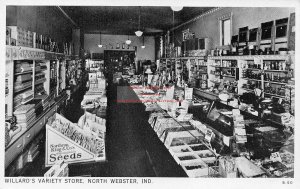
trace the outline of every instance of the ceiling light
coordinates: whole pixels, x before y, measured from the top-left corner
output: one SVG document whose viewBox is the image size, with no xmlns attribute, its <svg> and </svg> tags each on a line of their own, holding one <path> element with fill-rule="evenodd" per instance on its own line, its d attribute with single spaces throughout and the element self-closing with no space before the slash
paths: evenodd
<svg viewBox="0 0 300 189">
<path fill-rule="evenodd" d="M 141 7 L 139 7 L 139 18 L 138 25 L 138 29 L 135 33 L 137 37 L 143 36 L 142 35 L 143 33 L 140 29 L 140 24 L 141 10 L 140 11 Z"/>
<path fill-rule="evenodd" d="M 141 47 L 143 50 L 145 48 L 144 39 L 144 35 L 143 38 L 143 43 Z"/>
<path fill-rule="evenodd" d="M 143 32 L 139 30 L 135 32 L 135 33 L 137 37 L 141 37 L 143 33 Z"/>
<path fill-rule="evenodd" d="M 171 6 L 171 9 L 174 11 L 181 11 L 183 8 L 183 6 Z"/>
<path fill-rule="evenodd" d="M 103 46 L 101 42 L 101 31 L 100 33 L 100 42 L 98 46 L 100 48 L 104 47 Z"/>
<path fill-rule="evenodd" d="M 146 68 L 148 69 L 144 72 L 147 74 L 152 74 L 153 73 L 150 68 Z"/>
<path fill-rule="evenodd" d="M 130 41 L 129 36 L 128 34 L 128 39 L 126 40 L 126 44 L 129 45 L 131 44 L 131 39 Z"/>
</svg>

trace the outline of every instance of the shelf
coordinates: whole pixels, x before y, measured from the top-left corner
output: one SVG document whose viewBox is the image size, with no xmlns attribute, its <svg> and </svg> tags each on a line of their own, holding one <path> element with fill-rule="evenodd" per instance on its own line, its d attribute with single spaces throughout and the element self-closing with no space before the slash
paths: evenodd
<svg viewBox="0 0 300 189">
<path fill-rule="evenodd" d="M 234 69 L 239 67 L 230 67 L 220 66 L 216 66 L 212 65 L 212 67 L 221 68 Z"/>
<path fill-rule="evenodd" d="M 249 80 L 258 81 L 262 81 L 259 79 L 255 79 L 247 78 L 243 78 L 242 79 Z"/>
<path fill-rule="evenodd" d="M 285 60 L 291 55 L 243 55 L 241 56 L 208 56 L 208 59 L 223 60 L 221 59 L 228 60 L 254 60 L 256 58 L 264 60 Z"/>
<path fill-rule="evenodd" d="M 286 85 L 287 83 L 278 82 L 272 81 L 263 81 L 266 83 L 276 84 L 281 85 Z"/>
<path fill-rule="evenodd" d="M 225 86 L 230 86 L 235 88 L 239 87 L 236 85 L 236 86 L 228 84 L 222 84 Z"/>
<path fill-rule="evenodd" d="M 46 78 L 45 78 L 35 81 L 35 85 L 41 84 L 42 83 L 46 81 Z"/>
<path fill-rule="evenodd" d="M 269 72 L 288 72 L 288 70 L 264 70 L 266 73 L 266 71 Z"/>
<path fill-rule="evenodd" d="M 48 70 L 46 69 L 42 69 L 37 71 L 35 72 L 42 72 Z"/>
<path fill-rule="evenodd" d="M 246 91 L 254 92 L 254 89 L 240 88 Z"/>
<path fill-rule="evenodd" d="M 197 72 L 200 74 L 209 74 L 206 72 Z"/>
<path fill-rule="evenodd" d="M 14 93 L 18 93 L 27 89 L 32 88 L 32 85 L 28 86 L 20 89 L 14 90 Z"/>
<path fill-rule="evenodd" d="M 276 97 L 285 98 L 285 96 L 275 94 L 267 93 L 264 92 L 265 95 L 276 96 Z"/>
<path fill-rule="evenodd" d="M 216 84 L 220 84 L 222 82 L 218 82 L 216 81 L 211 80 L 209 81 Z"/>
<path fill-rule="evenodd" d="M 34 71 L 30 70 L 32 71 L 29 71 L 17 73 L 13 74 L 16 76 L 17 75 L 22 75 L 32 73 Z"/>
<path fill-rule="evenodd" d="M 32 48 L 31 47 L 15 46 L 6 45 L 6 60 L 36 60 L 49 59 L 47 60 L 63 58 L 67 59 L 74 59 L 78 57 L 77 55 L 68 55 L 61 53 L 46 51 L 42 49 Z"/>
<path fill-rule="evenodd" d="M 262 69 L 252 68 L 242 68 L 244 69 L 258 71 L 262 71 Z"/>
<path fill-rule="evenodd" d="M 226 77 L 235 78 L 235 76 L 227 75 L 222 75 L 223 77 Z M 210 73 L 213 75 L 217 76 L 221 76 L 221 75 L 218 75 Z"/>
<path fill-rule="evenodd" d="M 228 77 L 235 78 L 235 76 L 227 75 L 221 75 L 224 77 Z"/>
</svg>

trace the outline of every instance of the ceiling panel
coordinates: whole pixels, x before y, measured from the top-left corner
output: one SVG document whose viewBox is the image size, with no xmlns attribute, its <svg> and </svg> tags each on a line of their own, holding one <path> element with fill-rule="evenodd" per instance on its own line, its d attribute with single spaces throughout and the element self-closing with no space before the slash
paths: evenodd
<svg viewBox="0 0 300 189">
<path fill-rule="evenodd" d="M 85 33 L 98 33 L 100 32 L 108 34 L 128 34 L 133 35 L 138 28 L 138 24 L 139 12 L 141 15 L 141 21 L 140 28 L 144 31 L 146 35 L 154 35 L 161 32 L 165 31 L 173 27 L 173 12 L 170 7 L 144 6 L 141 7 L 133 6 L 68 6 L 60 6 L 78 25 Z M 184 7 L 180 12 L 174 12 L 174 27 L 189 20 L 213 8 L 214 7 Z"/>
</svg>

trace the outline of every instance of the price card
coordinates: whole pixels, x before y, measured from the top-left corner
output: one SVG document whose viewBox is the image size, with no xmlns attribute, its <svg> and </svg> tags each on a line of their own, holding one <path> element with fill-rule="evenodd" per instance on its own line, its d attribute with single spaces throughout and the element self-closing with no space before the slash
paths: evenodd
<svg viewBox="0 0 300 189">
<path fill-rule="evenodd" d="M 271 153 L 270 159 L 274 162 L 279 162 L 277 161 L 282 162 L 282 160 L 280 156 L 280 153 L 278 152 L 273 152 L 275 153 Z"/>
<path fill-rule="evenodd" d="M 205 139 L 209 142 L 211 142 L 211 140 L 213 136 L 213 131 L 212 130 L 207 128 L 206 134 L 205 135 Z"/>
<path fill-rule="evenodd" d="M 230 145 L 230 137 L 224 136 L 223 137 L 223 143 L 227 146 L 229 147 Z"/>
<path fill-rule="evenodd" d="M 185 88 L 185 100 L 192 100 L 193 98 L 193 88 Z"/>
</svg>

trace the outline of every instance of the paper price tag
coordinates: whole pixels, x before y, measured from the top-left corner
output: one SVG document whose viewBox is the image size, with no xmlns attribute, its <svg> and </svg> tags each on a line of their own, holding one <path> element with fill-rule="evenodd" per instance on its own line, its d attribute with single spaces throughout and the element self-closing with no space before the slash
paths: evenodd
<svg viewBox="0 0 300 189">
<path fill-rule="evenodd" d="M 185 100 L 192 100 L 193 98 L 193 88 L 185 88 Z"/>
<path fill-rule="evenodd" d="M 273 152 L 275 153 L 271 153 L 270 159 L 274 162 L 278 162 L 276 161 L 282 162 L 282 160 L 280 156 L 280 153 L 278 152 Z"/>
</svg>

